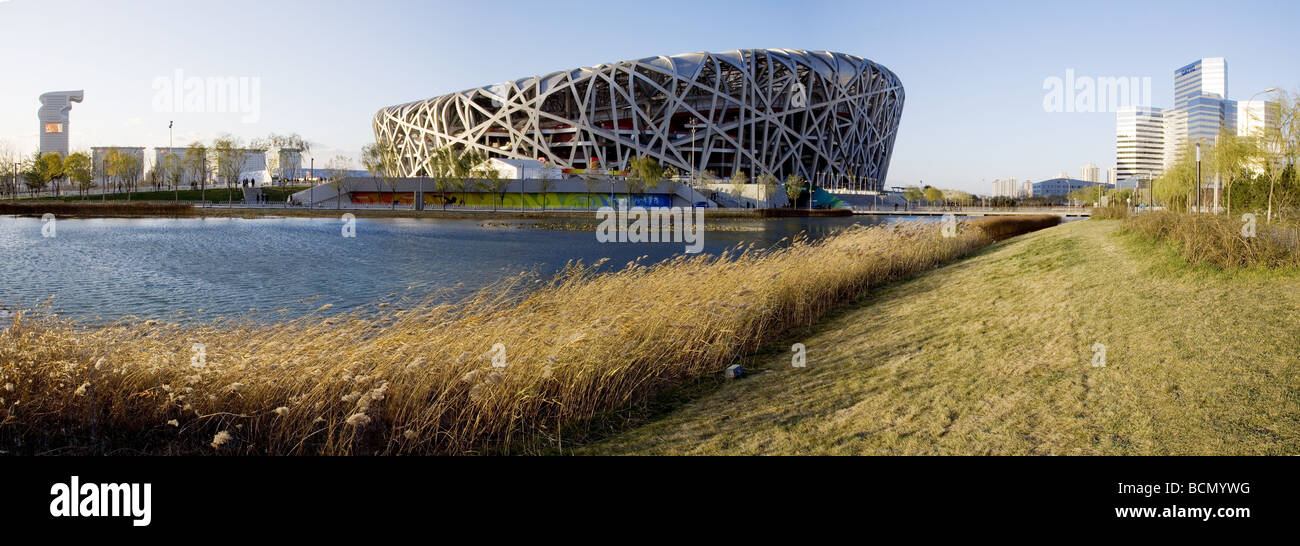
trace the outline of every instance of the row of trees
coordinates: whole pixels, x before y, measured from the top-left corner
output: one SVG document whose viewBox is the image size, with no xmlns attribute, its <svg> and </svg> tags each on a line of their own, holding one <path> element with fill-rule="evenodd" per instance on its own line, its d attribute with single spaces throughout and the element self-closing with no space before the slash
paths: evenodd
<svg viewBox="0 0 1300 546">
<path fill-rule="evenodd" d="M 499 171 L 491 164 L 487 155 L 479 151 L 445 147 L 432 151 L 424 168 L 440 193 L 464 193 L 474 189 L 493 193 L 493 208 L 503 205 L 507 187 L 512 180 L 502 178 Z M 676 192 L 682 174 L 673 166 L 664 166 L 652 157 L 640 156 L 629 160 L 624 180 L 629 194 L 642 195 L 648 188 L 665 188 L 670 192 Z M 376 188 L 381 181 L 394 195 L 392 206 L 396 206 L 396 180 L 401 177 L 400 152 L 388 143 L 371 143 L 362 149 L 362 164 L 376 182 Z M 609 183 L 611 179 L 598 173 L 595 167 L 578 174 L 585 187 L 588 209 L 593 205 L 592 195 L 598 192 L 602 183 Z M 545 164 L 537 180 L 543 209 L 545 209 L 548 195 L 558 177 L 557 168 Z M 807 189 L 805 180 L 797 175 L 791 175 L 786 181 L 785 189 L 792 204 Z M 745 171 L 739 171 L 729 180 L 739 203 L 743 201 L 742 194 L 749 181 Z M 762 174 L 755 183 L 764 187 L 767 197 L 773 195 L 780 184 L 776 177 L 770 174 Z M 339 191 L 346 169 L 330 169 L 338 176 L 331 176 L 331 187 Z M 712 176 L 706 173 L 703 177 L 685 182 L 691 187 L 699 188 Z"/>
<path fill-rule="evenodd" d="M 918 204 L 924 201 L 932 206 L 968 206 L 973 205 L 977 198 L 969 193 L 957 190 L 946 190 L 931 186 L 927 185 L 924 186 L 911 186 L 904 188 L 903 196 L 904 200 L 911 204 Z"/>
<path fill-rule="evenodd" d="M 436 190 L 441 193 L 461 193 L 461 203 L 468 202 L 466 194 L 470 189 L 481 189 L 493 193 L 495 208 L 498 194 L 503 202 L 505 189 L 510 181 L 502 178 L 499 171 L 492 166 L 487 155 L 479 151 L 442 147 L 432 151 L 424 168 L 434 182 Z M 396 207 L 397 200 L 395 183 L 398 178 L 402 178 L 400 152 L 387 142 L 367 144 L 362 150 L 362 164 L 376 181 L 383 181 L 393 194 L 392 207 Z M 331 168 L 331 186 L 339 191 L 345 174 L 343 169 Z M 416 199 L 421 201 L 422 197 L 417 191 Z M 444 199 L 442 203 L 444 210 L 448 201 Z"/>
<path fill-rule="evenodd" d="M 200 189 L 201 199 L 206 200 L 206 190 L 210 180 L 223 184 L 229 189 L 240 185 L 245 164 L 253 153 L 266 153 L 268 170 L 284 179 L 292 175 L 299 165 L 288 163 L 288 150 L 298 150 L 300 154 L 310 153 L 310 144 L 297 134 L 282 135 L 273 134 L 266 138 L 254 140 L 246 144 L 234 136 L 224 135 L 207 144 L 201 141 L 190 142 L 183 155 L 167 153 L 145 173 L 143 157 L 126 151 L 109 148 L 101 158 L 94 158 L 88 152 L 78 151 L 65 156 L 55 153 L 42 154 L 35 152 L 25 158 L 7 144 L 0 141 L 0 193 L 17 195 L 21 185 L 34 194 L 49 190 L 54 197 L 60 195 L 63 187 L 69 185 L 85 196 L 85 192 L 103 183 L 106 192 L 114 190 L 131 194 L 143 179 L 157 190 L 166 187 L 174 189 L 178 200 L 180 187 L 189 179 L 191 188 Z"/>
<path fill-rule="evenodd" d="M 1202 145 L 1200 157 L 1200 179 L 1197 175 L 1197 154 L 1193 144 L 1188 144 L 1177 161 L 1154 180 L 1154 197 L 1171 210 L 1195 210 L 1199 198 L 1200 206 L 1208 211 L 1214 204 L 1214 181 L 1219 181 L 1219 204 L 1224 213 L 1231 215 L 1234 210 L 1263 213 L 1269 222 L 1282 217 L 1296 218 L 1300 213 L 1300 178 L 1297 174 L 1297 165 L 1300 160 L 1300 96 L 1278 91 L 1273 100 L 1278 107 L 1270 113 L 1275 117 L 1253 134 L 1239 135 L 1234 131 L 1225 129 L 1211 145 Z M 1197 195 L 1198 179 L 1202 193 Z"/>
</svg>

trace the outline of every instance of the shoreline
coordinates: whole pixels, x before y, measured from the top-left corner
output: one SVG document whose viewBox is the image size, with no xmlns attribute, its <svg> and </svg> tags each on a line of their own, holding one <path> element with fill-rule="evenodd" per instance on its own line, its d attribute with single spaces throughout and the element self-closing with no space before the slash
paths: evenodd
<svg viewBox="0 0 1300 546">
<path fill-rule="evenodd" d="M 39 217 L 48 213 L 65 218 L 184 218 L 188 217 L 239 218 L 296 217 L 321 218 L 335 218 L 348 212 L 359 218 L 415 218 L 509 220 L 590 219 L 595 214 L 594 210 L 497 210 L 437 209 L 429 210 L 357 208 L 314 208 L 266 206 L 256 207 L 223 206 L 201 207 L 185 203 L 158 202 L 74 203 L 58 201 L 41 201 L 37 202 L 0 202 L 0 215 L 27 217 Z M 711 219 L 767 219 L 813 217 L 853 217 L 853 211 L 846 209 L 815 210 L 785 209 L 709 209 L 707 216 Z"/>
</svg>

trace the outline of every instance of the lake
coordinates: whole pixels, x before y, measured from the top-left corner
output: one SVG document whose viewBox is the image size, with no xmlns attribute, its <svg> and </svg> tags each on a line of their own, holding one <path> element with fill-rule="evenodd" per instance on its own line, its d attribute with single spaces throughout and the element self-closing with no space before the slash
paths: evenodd
<svg viewBox="0 0 1300 546">
<path fill-rule="evenodd" d="M 356 237 L 343 238 L 339 219 L 311 218 L 59 219 L 53 237 L 43 237 L 41 218 L 0 217 L 0 307 L 28 308 L 50 299 L 55 312 L 88 323 L 104 323 L 127 315 L 181 321 L 202 317 L 242 315 L 257 307 L 253 319 L 280 317 L 266 312 L 284 309 L 293 317 L 332 303 L 332 311 L 344 311 L 373 303 L 390 294 L 421 299 L 444 289 L 440 297 L 462 296 L 506 276 L 529 270 L 547 279 L 572 259 L 590 263 L 608 257 L 604 269 L 617 269 L 643 255 L 647 264 L 682 254 L 684 243 L 605 244 L 597 241 L 593 230 L 535 229 L 533 220 L 439 219 L 356 219 Z M 706 230 L 703 252 L 714 255 L 742 243 L 764 248 L 804 231 L 814 239 L 851 225 L 900 222 L 916 217 L 855 217 L 725 221 L 726 230 Z M 558 219 L 545 222 L 584 222 Z"/>
</svg>

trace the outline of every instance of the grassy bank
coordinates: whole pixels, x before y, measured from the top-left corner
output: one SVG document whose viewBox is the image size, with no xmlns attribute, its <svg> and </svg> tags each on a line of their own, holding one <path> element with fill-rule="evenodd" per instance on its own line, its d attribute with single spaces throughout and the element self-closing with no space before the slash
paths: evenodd
<svg viewBox="0 0 1300 546">
<path fill-rule="evenodd" d="M 1300 273 L 1295 270 L 1227 270 L 1189 265 L 1177 247 L 1122 233 L 1120 220 L 1074 222 L 996 245 L 970 258 L 883 289 L 807 329 L 793 331 L 743 363 L 758 373 L 751 378 L 719 384 L 642 427 L 578 450 L 582 454 L 1015 454 L 1019 455 L 1300 454 L 1300 289 Z M 790 347 L 797 341 L 807 346 L 807 368 L 792 368 Z M 1105 366 L 1092 366 L 1097 342 L 1105 346 Z"/>
<path fill-rule="evenodd" d="M 108 203 L 88 202 L 49 202 L 20 201 L 16 202 L 0 202 L 0 215 L 41 216 L 45 214 L 53 214 L 57 217 L 172 217 L 193 216 L 196 210 L 189 204 L 131 202 L 112 202 Z"/>
<path fill-rule="evenodd" d="M 103 328 L 84 328 L 35 312 L 21 315 L 0 338 L 0 444 L 15 453 L 128 453 L 361 454 L 531 452 L 564 448 L 566 438 L 583 435 L 615 411 L 655 397 L 661 391 L 703 376 L 716 376 L 728 364 L 790 328 L 811 324 L 832 308 L 860 297 L 868 288 L 952 261 L 990 243 L 989 234 L 968 224 L 946 239 L 936 225 L 909 224 L 889 227 L 857 227 L 815 243 L 802 241 L 771 251 L 740 250 L 725 257 L 684 257 L 651 267 L 632 263 L 617 273 L 596 275 L 591 267 L 573 266 L 547 284 L 516 277 L 461 302 L 327 319 L 310 317 L 267 327 L 223 321 L 193 326 L 130 321 Z M 995 231 L 1012 222 L 1026 230 L 1038 226 L 1030 218 L 988 219 L 980 225 Z"/>
</svg>

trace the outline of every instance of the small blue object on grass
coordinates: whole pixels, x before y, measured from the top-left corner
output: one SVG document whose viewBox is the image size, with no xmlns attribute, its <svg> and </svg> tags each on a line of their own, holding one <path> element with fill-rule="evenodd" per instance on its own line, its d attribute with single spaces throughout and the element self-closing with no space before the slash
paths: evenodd
<svg viewBox="0 0 1300 546">
<path fill-rule="evenodd" d="M 744 373 L 743 368 L 738 364 L 728 366 L 725 371 L 725 376 L 730 379 L 737 379 L 743 377 Z"/>
</svg>

